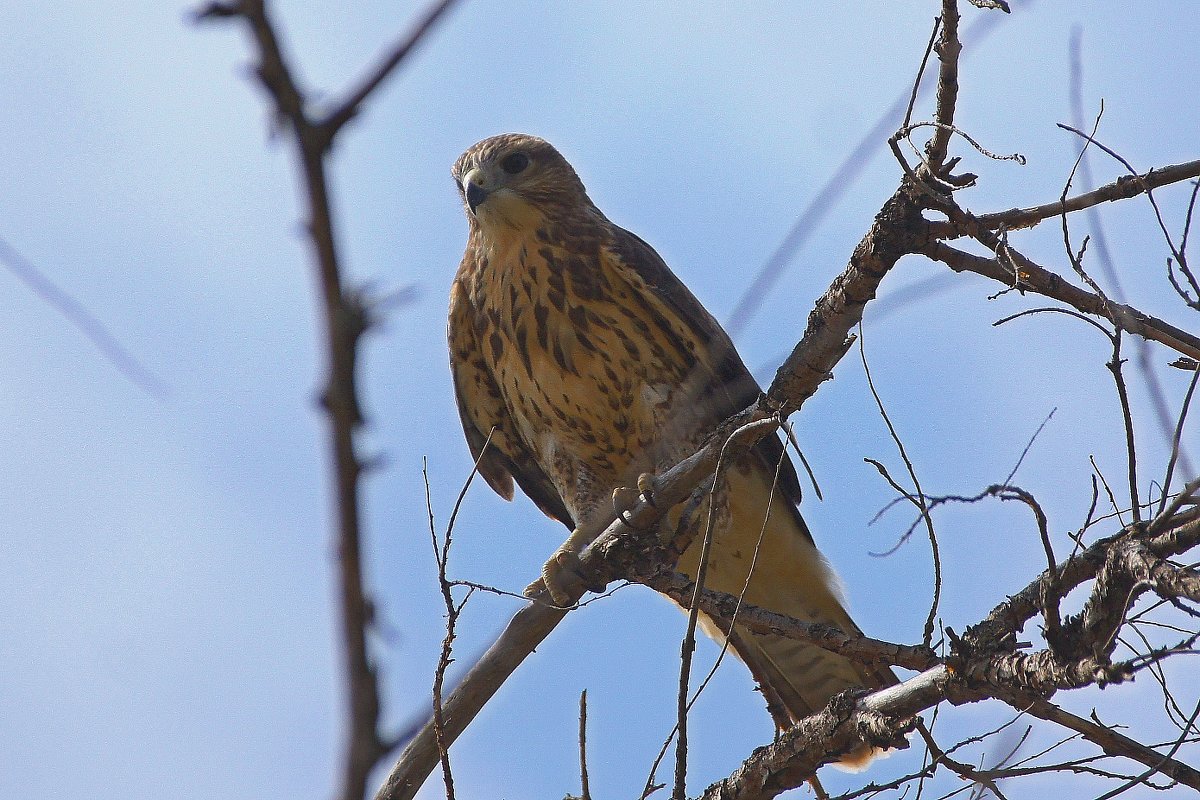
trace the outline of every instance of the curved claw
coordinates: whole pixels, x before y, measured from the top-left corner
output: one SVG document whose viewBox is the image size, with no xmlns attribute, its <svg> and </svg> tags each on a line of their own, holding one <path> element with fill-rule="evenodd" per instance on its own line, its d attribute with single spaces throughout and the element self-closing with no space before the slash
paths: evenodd
<svg viewBox="0 0 1200 800">
<path fill-rule="evenodd" d="M 654 495 L 657 487 L 657 478 L 651 473 L 641 473 L 637 479 L 637 485 L 641 498 L 652 507 L 656 507 L 656 503 Z"/>
<path fill-rule="evenodd" d="M 618 487 L 613 490 L 612 497 L 613 508 L 617 516 L 623 523 L 632 528 L 637 529 L 630 518 L 630 513 L 636 505 L 640 494 L 630 487 Z"/>
</svg>

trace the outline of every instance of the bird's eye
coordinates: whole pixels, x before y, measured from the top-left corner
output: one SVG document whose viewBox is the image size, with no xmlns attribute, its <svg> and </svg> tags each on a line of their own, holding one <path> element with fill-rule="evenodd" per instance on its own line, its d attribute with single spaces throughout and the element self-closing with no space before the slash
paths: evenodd
<svg viewBox="0 0 1200 800">
<path fill-rule="evenodd" d="M 525 170 L 531 161 L 528 156 L 520 152 L 516 152 L 507 156 L 501 161 L 500 166 L 505 173 L 512 175 L 518 174 Z"/>
</svg>

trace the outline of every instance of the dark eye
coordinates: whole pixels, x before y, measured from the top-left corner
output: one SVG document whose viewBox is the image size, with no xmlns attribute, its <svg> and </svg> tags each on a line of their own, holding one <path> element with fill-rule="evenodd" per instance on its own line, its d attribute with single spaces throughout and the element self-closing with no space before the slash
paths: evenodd
<svg viewBox="0 0 1200 800">
<path fill-rule="evenodd" d="M 505 173 L 512 175 L 518 174 L 526 169 L 530 162 L 529 157 L 520 151 L 507 156 L 501 161 L 500 166 Z"/>
</svg>

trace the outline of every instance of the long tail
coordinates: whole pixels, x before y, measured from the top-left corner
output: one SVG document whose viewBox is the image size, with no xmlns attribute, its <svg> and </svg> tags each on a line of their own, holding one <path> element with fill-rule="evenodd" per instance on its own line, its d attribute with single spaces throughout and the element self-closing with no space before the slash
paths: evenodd
<svg viewBox="0 0 1200 800">
<path fill-rule="evenodd" d="M 766 516 L 771 483 L 761 470 L 732 468 L 728 475 L 728 516 L 715 531 L 706 576 L 706 586 L 729 594 L 744 595 L 744 601 L 805 621 L 834 625 L 849 633 L 861 633 L 843 606 L 838 579 L 813 543 L 797 510 L 777 493 Z M 784 719 L 795 721 L 822 709 L 832 696 L 850 687 L 877 688 L 898 682 L 890 670 L 856 662 L 812 644 L 773 635 L 761 635 L 739 630 L 731 640 L 735 650 L 755 675 L 770 705 L 782 706 Z M 877 754 L 866 748 L 845 758 L 840 765 L 850 768 L 861 768 Z M 699 541 L 681 559 L 680 568 L 693 575 L 699 548 Z M 710 619 L 700 615 L 705 632 L 720 642 L 726 634 Z M 747 589 L 746 579 L 754 565 Z"/>
</svg>

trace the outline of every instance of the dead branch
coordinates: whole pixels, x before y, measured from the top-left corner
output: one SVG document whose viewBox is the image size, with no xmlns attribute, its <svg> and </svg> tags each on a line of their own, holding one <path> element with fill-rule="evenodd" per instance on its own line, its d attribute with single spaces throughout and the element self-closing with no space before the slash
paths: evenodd
<svg viewBox="0 0 1200 800">
<path fill-rule="evenodd" d="M 697 595 L 695 582 L 685 574 L 664 570 L 657 564 L 636 565 L 630 572 L 629 578 L 667 596 L 685 608 L 690 608 L 695 597 L 699 609 L 714 619 L 727 621 L 736 618 L 738 627 L 756 633 L 774 634 L 810 643 L 868 664 L 893 665 L 917 671 L 929 669 L 941 661 L 933 650 L 923 645 L 901 645 L 844 632 L 831 625 L 806 622 L 744 602 L 734 595 L 706 588 Z"/>
<path fill-rule="evenodd" d="M 944 263 L 956 272 L 968 271 L 1025 291 L 1030 291 L 1059 300 L 1085 313 L 1108 319 L 1109 310 L 1103 299 L 1069 283 L 1058 275 L 1038 265 L 1010 248 L 1006 251 L 1013 254 L 1016 269 L 1003 263 L 997 258 L 987 258 L 956 249 L 941 241 L 929 240 L 921 251 L 927 257 Z M 1160 343 L 1188 357 L 1200 359 L 1200 338 L 1127 305 L 1113 303 L 1112 308 L 1118 317 L 1114 322 L 1129 332 Z"/>
<path fill-rule="evenodd" d="M 926 163 L 932 176 L 941 177 L 943 163 L 946 158 L 951 132 L 946 126 L 952 126 L 959 88 L 958 79 L 959 58 L 962 47 L 958 34 L 960 17 L 956 0 L 943 0 L 941 15 L 941 34 L 935 48 L 940 64 L 937 88 L 935 117 L 940 126 L 935 129 L 933 136 L 926 147 Z"/>
<path fill-rule="evenodd" d="M 1125 175 L 1094 190 L 1068 198 L 1064 201 L 1053 201 L 1042 205 L 1025 208 L 1015 208 L 1005 211 L 973 215 L 968 223 L 936 221 L 930 223 L 930 234 L 940 240 L 972 235 L 983 230 L 993 231 L 1004 228 L 1010 231 L 1033 226 L 1050 218 L 1091 208 L 1104 203 L 1133 198 L 1150 190 L 1200 176 L 1200 159 L 1155 169 L 1136 175 Z"/>
<path fill-rule="evenodd" d="M 881 463 L 873 462 L 876 467 L 896 490 L 918 510 L 920 519 L 925 525 L 931 547 L 931 556 L 933 568 L 933 587 L 931 604 L 926 618 L 922 643 L 927 648 L 931 646 L 942 590 L 942 567 L 939 546 L 927 498 L 922 488 L 914 466 L 900 437 L 888 414 L 874 383 L 866 356 L 864 338 L 859 339 L 859 350 L 869 390 L 909 475 L 914 491 L 909 492 L 893 480 Z M 859 327 L 861 338 L 862 330 L 861 323 Z"/>
<path fill-rule="evenodd" d="M 343 644 L 348 684 L 350 720 L 340 795 L 345 800 L 358 800 L 364 796 L 370 772 L 392 747 L 379 732 L 380 694 L 375 668 L 369 653 L 367 634 L 373 618 L 373 605 L 364 587 L 361 546 L 360 478 L 366 466 L 360 456 L 356 434 L 363 420 L 356 382 L 358 344 L 372 323 L 372 309 L 365 293 L 346 287 L 334 234 L 334 222 L 328 185 L 327 160 L 337 133 L 368 97 L 417 44 L 451 3 L 441 1 L 380 67 L 328 118 L 314 116 L 285 56 L 265 0 L 215 0 L 196 14 L 197 20 L 240 19 L 252 33 L 258 60 L 256 75 L 268 95 L 279 118 L 285 121 L 302 171 L 307 214 L 306 227 L 321 289 L 329 364 L 322 402 L 330 423 L 330 443 L 336 475 L 337 539 Z"/>
<path fill-rule="evenodd" d="M 804 336 L 778 371 L 769 391 L 756 404 L 724 422 L 702 449 L 655 480 L 653 505 L 638 497 L 597 526 L 604 529 L 580 558 L 584 579 L 571 594 L 573 600 L 617 577 L 636 579 L 720 619 L 731 620 L 738 599 L 702 590 L 682 576 L 667 572 L 682 543 L 666 548 L 647 534 L 665 510 L 683 501 L 714 472 L 721 451 L 731 458 L 774 429 L 816 391 L 853 342 L 852 331 L 885 276 L 905 254 L 919 254 L 1060 300 L 1088 314 L 1112 319 L 1120 328 L 1163 343 L 1191 357 L 1200 358 L 1200 339 L 1133 309 L 1075 287 L 1021 255 L 992 231 L 1025 224 L 1145 190 L 1128 180 L 1055 204 L 1051 213 L 1040 207 L 978 221 L 933 187 L 964 185 L 949 178 L 956 160 L 946 161 L 957 95 L 957 6 L 945 0 L 938 52 L 941 64 L 935 130 L 921 168 L 926 174 L 909 171 L 901 186 L 884 204 L 844 270 L 814 306 Z M 825 630 L 745 605 L 736 610 L 739 627 L 797 637 L 862 658 L 926 669 L 918 678 L 858 701 L 846 697 L 788 731 L 777 743 L 756 753 L 737 773 L 709 790 L 704 797 L 769 797 L 810 777 L 816 767 L 861 744 L 900 744 L 913 714 L 944 701 L 971 702 L 1008 692 L 1007 697 L 1085 685 L 1124 680 L 1130 667 L 1109 662 L 1105 648 L 1066 658 L 1054 649 L 1017 653 L 1017 634 L 1032 617 L 1047 613 L 1046 606 L 1101 572 L 1116 541 L 1135 537 L 1157 558 L 1167 558 L 1194 545 L 1200 526 L 1175 517 L 1171 524 L 1127 529 L 1048 567 L 1041 577 L 955 641 L 947 663 L 938 665 L 928 647 L 907 647 Z M 544 594 L 516 614 L 504 633 L 445 703 L 444 735 L 452 742 L 506 678 L 568 611 L 550 606 Z M 379 800 L 412 797 L 437 759 L 429 726 L 410 743 L 378 795 Z M 993 260 L 952 249 L 936 239 L 972 235 L 998 254 Z M 1190 592 L 1192 575 L 1155 566 L 1161 584 Z M 1147 174 L 1145 180 L 1158 185 L 1185 179 L 1192 165 Z M 948 208 L 949 222 L 929 222 L 922 211 Z M 1127 574 L 1113 568 L 1105 587 L 1118 588 Z M 1080 631 L 1081 620 L 1073 618 L 1063 623 L 1065 638 Z M 1038 521 L 1044 545 L 1048 545 L 1044 516 Z M 1171 761 L 1176 773 L 1187 776 L 1186 768 Z M 1087 630 L 1102 634 L 1103 625 Z"/>
<path fill-rule="evenodd" d="M 1005 699 L 1015 708 L 1079 733 L 1085 738 L 1102 748 L 1108 754 L 1122 756 L 1138 762 L 1184 785 L 1200 791 L 1200 772 L 1117 732 L 1112 727 L 1099 724 L 1072 714 L 1042 699 Z"/>
<path fill-rule="evenodd" d="M 319 124 L 331 141 L 344 124 L 356 116 L 367 99 L 396 69 L 408 56 L 413 49 L 425 39 L 431 29 L 451 8 L 458 0 L 440 0 L 429 7 L 410 32 L 393 46 L 388 54 L 348 97 L 335 107 Z"/>
</svg>

